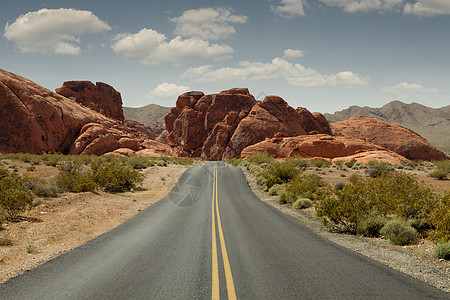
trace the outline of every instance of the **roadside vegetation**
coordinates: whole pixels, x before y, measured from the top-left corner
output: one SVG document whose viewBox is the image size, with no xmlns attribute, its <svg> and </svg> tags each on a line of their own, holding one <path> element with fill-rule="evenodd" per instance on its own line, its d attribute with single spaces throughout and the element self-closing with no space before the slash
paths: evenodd
<svg viewBox="0 0 450 300">
<path fill-rule="evenodd" d="M 443 193 L 437 193 L 423 183 L 418 181 L 413 175 L 403 171 L 418 170 L 427 172 L 429 176 L 437 180 L 447 180 L 450 172 L 450 161 L 409 161 L 399 165 L 393 165 L 371 160 L 367 165 L 359 164 L 354 161 L 331 161 L 298 157 L 293 157 L 280 161 L 265 152 L 254 153 L 245 159 L 232 159 L 227 162 L 232 165 L 245 167 L 254 175 L 258 184 L 272 196 L 277 196 L 277 202 L 299 209 L 311 208 L 328 230 L 367 237 L 381 237 L 396 245 L 408 245 L 417 243 L 421 239 L 429 239 L 436 243 L 436 257 L 450 260 L 450 190 Z M 347 177 L 345 170 L 359 170 L 347 178 L 346 182 L 337 182 L 332 186 L 325 183 L 321 176 L 325 171 L 330 172 L 341 172 L 341 177 Z"/>
<path fill-rule="evenodd" d="M 35 206 L 42 204 L 43 198 L 56 197 L 61 193 L 70 192 L 76 193 L 83 192 L 97 192 L 118 193 L 140 189 L 144 178 L 141 170 L 155 166 L 164 167 L 170 164 L 190 165 L 196 160 L 191 158 L 179 158 L 167 157 L 153 158 L 140 156 L 126 157 L 75 155 L 49 154 L 37 155 L 22 153 L 0 155 L 0 225 L 5 221 L 17 222 L 25 218 L 21 215 Z M 37 175 L 33 175 L 39 165 L 55 168 L 57 175 L 51 180 L 46 180 Z M 24 163 L 19 171 L 19 161 Z"/>
</svg>

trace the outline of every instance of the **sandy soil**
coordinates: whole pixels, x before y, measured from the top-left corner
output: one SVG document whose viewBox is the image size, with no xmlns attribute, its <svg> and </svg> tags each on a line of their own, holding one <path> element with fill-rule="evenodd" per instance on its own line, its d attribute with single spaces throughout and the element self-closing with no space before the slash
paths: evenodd
<svg viewBox="0 0 450 300">
<path fill-rule="evenodd" d="M 276 200 L 278 196 L 270 196 L 257 184 L 253 175 L 244 168 L 242 168 L 247 178 L 248 183 L 252 190 L 261 200 L 293 218 L 298 222 L 312 231 L 333 242 L 339 245 L 350 249 L 418 279 L 433 285 L 438 288 L 450 293 L 450 261 L 434 258 L 434 251 L 435 246 L 431 241 L 425 240 L 421 240 L 418 244 L 409 246 L 398 246 L 390 244 L 387 240 L 380 238 L 369 238 L 338 233 L 333 233 L 328 231 L 315 216 L 314 207 L 302 210 L 293 209 L 291 206 L 278 204 Z M 315 172 L 321 176 L 327 184 L 334 184 L 337 182 L 348 182 L 348 178 L 354 173 L 360 172 L 363 176 L 365 171 L 348 169 L 345 171 L 337 170 L 334 168 L 324 168 L 322 169 L 309 169 L 304 172 L 308 173 Z M 428 171 L 407 170 L 406 172 L 414 174 L 418 180 L 430 185 L 435 192 L 441 192 L 450 190 L 450 180 L 442 181 L 431 178 L 427 176 Z M 340 175 L 345 173 L 345 178 Z"/>
<path fill-rule="evenodd" d="M 166 167 L 151 167 L 143 171 L 145 178 L 142 186 L 147 190 L 120 194 L 96 193 L 65 193 L 56 198 L 44 198 L 42 204 L 23 215 L 26 220 L 15 223 L 8 222 L 3 224 L 3 230 L 0 230 L 0 239 L 11 241 L 12 245 L 0 245 L 0 282 L 4 281 L 36 266 L 56 256 L 90 240 L 117 226 L 147 207 L 165 197 L 177 183 L 180 176 L 186 170 L 185 166 L 170 164 Z M 56 168 L 40 165 L 33 171 L 26 171 L 30 164 L 15 161 L 8 164 L 14 164 L 22 175 L 26 173 L 32 176 L 44 178 L 51 180 L 58 172 Z"/>
</svg>

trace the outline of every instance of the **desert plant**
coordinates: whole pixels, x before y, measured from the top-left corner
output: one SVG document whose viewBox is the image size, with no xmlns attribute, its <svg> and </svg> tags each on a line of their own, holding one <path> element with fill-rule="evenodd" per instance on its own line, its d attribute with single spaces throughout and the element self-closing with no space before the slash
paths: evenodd
<svg viewBox="0 0 450 300">
<path fill-rule="evenodd" d="M 313 203 L 310 199 L 306 198 L 298 198 L 292 205 L 292 207 L 296 209 L 303 209 L 311 207 L 313 204 Z"/>
<path fill-rule="evenodd" d="M 29 243 L 26 247 L 26 252 L 29 254 L 34 254 L 38 252 L 38 250 L 37 246 L 34 246 L 36 245 L 30 243 L 30 245 Z"/>
<path fill-rule="evenodd" d="M 319 194 L 319 189 L 325 185 L 322 179 L 316 174 L 309 174 L 307 175 L 298 175 L 286 185 L 284 192 L 282 193 L 284 198 L 287 202 L 292 203 L 299 198 L 304 198 L 315 199 L 318 192 Z"/>
<path fill-rule="evenodd" d="M 450 240 L 450 191 L 448 191 L 441 195 L 437 204 L 433 207 L 432 212 L 428 214 L 427 221 L 434 229 L 430 233 L 430 237 L 434 240 L 438 242 L 449 242 Z"/>
<path fill-rule="evenodd" d="M 254 164 L 259 165 L 263 163 L 267 163 L 269 164 L 273 162 L 274 161 L 274 157 L 273 155 L 269 155 L 267 152 L 254 152 L 246 158 L 247 161 Z"/>
<path fill-rule="evenodd" d="M 12 240 L 10 238 L 4 237 L 0 237 L 0 246 L 12 246 L 13 244 Z"/>
<path fill-rule="evenodd" d="M 342 190 L 345 186 L 346 184 L 343 182 L 336 182 L 336 184 L 334 186 L 335 189 L 338 190 Z"/>
<path fill-rule="evenodd" d="M 43 203 L 43 199 L 41 198 L 35 198 L 32 203 L 32 207 L 36 207 L 42 204 Z"/>
<path fill-rule="evenodd" d="M 375 178 L 381 176 L 385 174 L 389 171 L 392 171 L 393 169 L 389 164 L 385 163 L 374 164 L 370 164 L 370 162 L 374 162 L 373 161 L 369 161 L 369 168 L 368 166 L 367 172 L 370 177 Z"/>
<path fill-rule="evenodd" d="M 97 188 L 97 184 L 94 180 L 91 172 L 82 168 L 81 164 L 71 161 L 65 161 L 58 167 L 60 172 L 57 176 L 56 180 L 57 184 L 62 191 L 75 192 L 86 192 L 95 190 Z"/>
<path fill-rule="evenodd" d="M 268 190 L 274 185 L 277 184 L 281 184 L 285 183 L 289 181 L 299 172 L 292 162 L 287 161 L 283 162 L 277 162 L 275 161 L 267 166 L 260 174 L 266 179 L 265 183 Z"/>
<path fill-rule="evenodd" d="M 357 234 L 368 237 L 378 237 L 381 235 L 380 230 L 384 227 L 387 222 L 387 218 L 377 215 L 367 215 L 365 216 L 359 220 L 356 231 Z"/>
<path fill-rule="evenodd" d="M 308 162 L 305 158 L 298 156 L 294 156 L 287 159 L 287 161 L 291 163 L 298 169 L 303 171 L 304 170 L 308 167 Z"/>
<path fill-rule="evenodd" d="M 331 166 L 332 163 L 333 162 L 322 159 L 310 159 L 309 161 L 309 165 L 310 165 L 317 168 L 327 167 Z"/>
<path fill-rule="evenodd" d="M 350 161 L 346 161 L 344 164 L 349 168 L 353 167 L 354 164 L 355 166 L 356 161 L 354 160 L 348 160 Z"/>
<path fill-rule="evenodd" d="M 273 185 L 269 190 L 268 193 L 270 196 L 274 196 L 277 195 L 280 190 L 283 189 L 283 185 L 277 184 Z"/>
<path fill-rule="evenodd" d="M 22 178 L 18 175 L 14 173 L 0 179 L 0 213 L 8 220 L 15 220 L 18 218 L 19 214 L 31 208 L 33 199 L 32 195 L 26 188 Z"/>
<path fill-rule="evenodd" d="M 408 245 L 412 244 L 416 242 L 418 238 L 418 234 L 416 230 L 412 227 L 407 225 L 405 221 L 396 219 L 395 219 L 388 222 L 380 231 L 381 234 L 389 240 L 392 244 L 399 245 Z"/>
<path fill-rule="evenodd" d="M 441 244 L 440 244 L 436 247 L 435 252 L 436 257 L 447 260 L 450 260 L 450 242 L 445 243 Z"/>
<path fill-rule="evenodd" d="M 437 168 L 437 169 L 433 171 L 428 175 L 431 177 L 440 180 L 446 180 L 448 175 L 448 172 L 445 170 L 441 168 Z"/>
</svg>

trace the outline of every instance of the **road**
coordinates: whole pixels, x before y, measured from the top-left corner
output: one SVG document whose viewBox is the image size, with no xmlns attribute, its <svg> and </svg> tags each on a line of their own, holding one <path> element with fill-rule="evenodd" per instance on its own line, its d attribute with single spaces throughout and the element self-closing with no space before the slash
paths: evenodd
<svg viewBox="0 0 450 300">
<path fill-rule="evenodd" d="M 221 162 L 209 162 L 202 166 L 192 167 L 185 172 L 171 194 L 118 227 L 38 267 L 0 285 L 0 299 L 344 299 L 450 299 L 450 295 L 433 287 L 321 238 L 282 213 L 260 201 L 251 191 L 240 168 L 226 166 Z"/>
</svg>

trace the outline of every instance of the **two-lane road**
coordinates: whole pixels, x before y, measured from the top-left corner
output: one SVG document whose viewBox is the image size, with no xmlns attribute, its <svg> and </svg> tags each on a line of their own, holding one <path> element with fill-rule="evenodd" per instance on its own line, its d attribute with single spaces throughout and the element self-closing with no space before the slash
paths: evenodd
<svg viewBox="0 0 450 300">
<path fill-rule="evenodd" d="M 228 167 L 220 162 L 210 162 L 201 167 L 193 167 L 186 171 L 170 195 L 113 230 L 63 255 L 0 285 L 0 299 L 228 299 L 446 299 L 450 299 L 449 294 L 334 244 L 314 234 L 283 214 L 261 202 L 251 191 L 240 168 Z"/>
</svg>

